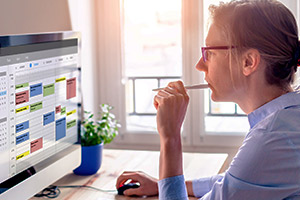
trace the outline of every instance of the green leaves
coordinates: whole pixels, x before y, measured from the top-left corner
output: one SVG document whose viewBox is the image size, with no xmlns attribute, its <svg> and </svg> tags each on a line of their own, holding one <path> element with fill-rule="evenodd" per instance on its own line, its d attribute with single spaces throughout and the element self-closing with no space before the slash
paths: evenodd
<svg viewBox="0 0 300 200">
<path fill-rule="evenodd" d="M 96 121 L 95 122 L 93 118 L 94 116 L 95 115 L 90 112 L 85 111 L 85 116 L 86 116 L 82 123 L 81 138 L 81 145 L 84 146 L 89 146 L 96 145 L 102 143 L 107 144 L 111 142 L 116 136 L 118 134 L 118 130 L 121 126 L 115 118 L 115 114 L 114 116 L 110 111 L 114 108 L 113 107 L 107 104 L 103 104 L 101 105 L 100 106 L 100 113 L 101 118 Z"/>
</svg>

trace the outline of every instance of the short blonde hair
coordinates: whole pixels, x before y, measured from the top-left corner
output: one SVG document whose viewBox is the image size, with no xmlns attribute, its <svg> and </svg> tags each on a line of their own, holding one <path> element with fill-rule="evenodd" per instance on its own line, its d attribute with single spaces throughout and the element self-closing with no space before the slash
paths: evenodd
<svg viewBox="0 0 300 200">
<path fill-rule="evenodd" d="M 298 30 L 296 21 L 290 10 L 281 3 L 275 0 L 240 0 L 227 3 L 221 2 L 219 6 L 211 5 L 209 9 L 213 22 L 223 30 L 226 37 L 230 44 L 237 47 L 231 52 L 235 55 L 236 59 L 246 50 L 252 48 L 257 49 L 260 53 L 262 58 L 266 63 L 267 65 L 265 73 L 266 81 L 270 84 L 285 88 L 293 82 L 296 70 L 297 70 L 297 63 L 299 55 L 299 51 Z"/>
</svg>

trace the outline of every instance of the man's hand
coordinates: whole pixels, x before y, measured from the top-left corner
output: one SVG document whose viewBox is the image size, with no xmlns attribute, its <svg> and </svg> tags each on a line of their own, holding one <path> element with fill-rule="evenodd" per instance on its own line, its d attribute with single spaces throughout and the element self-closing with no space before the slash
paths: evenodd
<svg viewBox="0 0 300 200">
<path fill-rule="evenodd" d="M 158 195 L 158 180 L 148 175 L 143 172 L 132 172 L 124 171 L 118 178 L 116 184 L 116 188 L 118 189 L 120 185 L 125 183 L 127 180 L 131 179 L 131 182 L 136 182 L 140 183 L 140 187 L 138 188 L 132 189 L 128 189 L 124 191 L 124 195 L 129 196 L 133 195 L 142 196 L 153 196 Z"/>
<path fill-rule="evenodd" d="M 154 98 L 154 105 L 157 111 L 157 128 L 161 138 L 161 140 L 172 138 L 180 137 L 180 132 L 181 128 L 186 112 L 189 100 L 189 98 L 183 84 L 180 80 L 175 82 L 170 82 L 166 88 L 162 90 L 160 90 Z"/>
</svg>

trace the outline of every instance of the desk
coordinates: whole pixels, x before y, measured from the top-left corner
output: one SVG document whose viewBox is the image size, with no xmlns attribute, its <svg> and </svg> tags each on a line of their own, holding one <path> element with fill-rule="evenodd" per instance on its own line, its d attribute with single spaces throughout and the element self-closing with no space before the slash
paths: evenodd
<svg viewBox="0 0 300 200">
<path fill-rule="evenodd" d="M 54 185 L 86 185 L 95 187 L 106 190 L 114 190 L 115 188 L 116 178 L 124 171 L 143 171 L 154 177 L 158 177 L 159 161 L 159 152 L 155 151 L 143 151 L 121 150 L 111 150 L 105 149 L 103 152 L 103 158 L 102 165 L 97 174 L 89 176 L 78 176 L 71 173 L 68 174 L 53 184 Z M 228 155 L 226 154 L 213 154 L 191 153 L 184 153 L 183 156 L 185 176 L 186 180 L 214 175 L 218 173 L 222 170 Z M 108 200 L 112 199 L 121 200 L 131 200 L 144 199 L 146 198 L 128 197 L 117 195 L 117 192 L 113 193 L 105 193 L 86 188 L 61 188 L 61 193 L 57 199 L 62 200 L 80 200 L 84 199 L 93 200 Z M 158 199 L 158 197 L 149 197 L 145 199 Z M 41 198 L 33 198 L 30 200 L 41 200 Z M 197 198 L 189 198 L 193 200 Z"/>
</svg>

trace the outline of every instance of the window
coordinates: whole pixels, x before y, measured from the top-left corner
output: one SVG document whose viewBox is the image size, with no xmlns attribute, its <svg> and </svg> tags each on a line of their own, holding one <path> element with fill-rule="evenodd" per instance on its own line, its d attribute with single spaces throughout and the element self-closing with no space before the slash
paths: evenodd
<svg viewBox="0 0 300 200">
<path fill-rule="evenodd" d="M 123 68 L 125 73 L 126 80 L 126 126 L 129 131 L 151 131 L 154 133 L 156 130 L 156 124 L 155 120 L 156 112 L 153 103 L 153 98 L 155 93 L 150 91 L 154 88 L 165 86 L 168 82 L 176 79 L 180 79 L 182 75 L 181 19 L 181 0 L 166 0 L 162 1 L 158 0 L 124 0 L 123 19 L 124 26 L 123 30 L 124 38 L 124 64 Z"/>
<path fill-rule="evenodd" d="M 182 72 L 182 27 L 181 25 L 183 21 L 181 0 L 167 0 L 162 2 L 158 0 L 150 2 L 146 0 L 123 0 L 123 9 L 124 59 L 124 64 L 123 68 L 126 79 L 126 127 L 129 133 L 140 131 L 140 133 L 155 133 L 156 129 L 156 123 L 155 119 L 156 113 L 152 103 L 155 93 L 149 92 L 153 88 L 165 86 L 169 82 L 173 80 L 183 79 Z M 204 106 L 205 110 L 204 116 L 205 132 L 209 134 L 214 134 L 219 132 L 229 134 L 244 134 L 249 128 L 248 122 L 246 117 L 236 104 L 232 103 L 215 103 L 210 100 L 209 90 L 206 90 L 204 96 L 205 102 Z M 208 6 L 212 3 L 218 3 L 218 1 L 210 2 L 204 0 L 204 23 L 200 21 L 199 25 L 206 29 L 208 14 Z M 198 39 L 200 39 L 204 41 L 204 36 Z M 199 102 L 204 102 L 202 97 Z M 200 73 L 193 69 L 194 73 Z M 239 127 L 232 124 L 239 124 Z M 186 4 L 185 6 L 191 6 Z"/>
<path fill-rule="evenodd" d="M 112 67 L 99 69 L 101 74 L 99 102 L 104 103 L 107 99 L 115 108 L 115 112 L 122 122 L 121 137 L 117 138 L 118 145 L 131 143 L 142 147 L 146 144 L 159 144 L 159 138 L 156 132 L 156 112 L 153 106 L 153 98 L 155 94 L 151 89 L 165 86 L 169 81 L 181 79 L 188 85 L 204 82 L 203 73 L 197 71 L 194 67 L 200 56 L 200 47 L 204 45 L 204 40 L 207 30 L 206 26 L 208 14 L 208 4 L 217 4 L 219 0 L 190 1 L 174 0 L 154 1 L 142 0 L 112 0 L 110 1 L 101 1 L 98 6 L 99 12 L 98 17 L 102 19 L 99 31 L 100 37 L 99 45 L 100 51 L 99 61 L 104 65 Z M 209 90 L 189 91 L 190 101 L 182 133 L 184 146 L 203 146 L 238 147 L 244 139 L 245 134 L 249 128 L 247 118 L 238 106 L 233 103 L 215 103 L 210 100 Z M 297 1 L 287 1 L 283 2 L 297 15 Z M 122 21 L 117 21 L 118 16 Z"/>
</svg>

